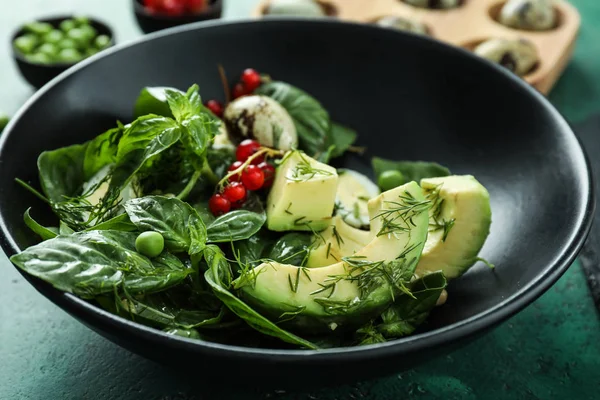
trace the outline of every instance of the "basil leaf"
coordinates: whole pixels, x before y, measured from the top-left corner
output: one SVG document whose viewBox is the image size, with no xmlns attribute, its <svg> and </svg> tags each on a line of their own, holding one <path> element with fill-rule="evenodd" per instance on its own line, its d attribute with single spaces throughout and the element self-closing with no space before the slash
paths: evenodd
<svg viewBox="0 0 600 400">
<path fill-rule="evenodd" d="M 413 282 L 410 289 L 411 292 L 414 297 L 404 294 L 397 297 L 395 301 L 381 316 L 383 323 L 377 326 L 377 330 L 383 334 L 386 338 L 396 338 L 408 335 L 414 332 L 426 319 L 431 311 L 436 305 L 438 299 L 443 290 L 446 288 L 447 282 L 442 272 L 436 272 L 425 276 Z"/>
<path fill-rule="evenodd" d="M 319 349 L 316 345 L 302 338 L 282 329 L 255 311 L 229 291 L 231 284 L 231 272 L 230 267 L 222 251 L 216 245 L 208 245 L 203 253 L 209 269 L 205 272 L 205 279 L 212 289 L 217 297 L 234 313 L 246 322 L 249 326 L 262 333 L 282 340 L 282 341 L 310 349 Z"/>
<path fill-rule="evenodd" d="M 287 83 L 275 81 L 260 86 L 254 93 L 264 95 L 272 98 L 281 104 L 288 112 L 293 119 L 298 133 L 301 148 L 310 155 L 313 156 L 326 151 L 332 143 L 329 134 L 331 128 L 331 124 L 329 114 L 316 99 L 304 91 Z"/>
<path fill-rule="evenodd" d="M 76 232 L 67 225 L 67 224 L 62 221 L 60 221 L 59 230 L 59 234 L 63 236 L 68 235 L 75 233 Z"/>
<path fill-rule="evenodd" d="M 181 122 L 186 119 L 196 116 L 201 113 L 203 108 L 197 85 L 193 85 L 185 95 L 179 91 L 165 90 L 165 95 L 172 114 L 177 121 Z"/>
<path fill-rule="evenodd" d="M 353 145 L 356 140 L 358 135 L 357 135 L 356 131 L 342 125 L 336 123 L 332 123 L 331 128 L 330 134 L 331 142 L 334 146 L 334 147 L 331 153 L 331 158 L 335 158 L 342 155 Z"/>
<path fill-rule="evenodd" d="M 117 155 L 117 162 L 115 168 L 112 173 L 110 184 L 109 196 L 116 196 L 116 192 L 120 191 L 142 167 L 145 163 L 169 148 L 179 141 L 181 134 L 181 130 L 176 122 L 168 118 L 151 115 L 134 121 L 126 131 L 119 144 Z"/>
<path fill-rule="evenodd" d="M 183 281 L 189 274 L 193 272 L 191 269 L 185 267 L 181 260 L 172 254 L 164 252 L 152 259 L 152 268 L 147 270 L 142 274 L 134 274 L 125 278 L 124 284 L 128 292 L 141 293 L 147 294 L 161 291 L 174 286 Z"/>
<path fill-rule="evenodd" d="M 125 212 L 112 218 L 106 221 L 87 229 L 88 230 L 111 230 L 127 232 L 133 232 L 138 230 L 137 226 L 131 222 L 129 217 Z"/>
<path fill-rule="evenodd" d="M 140 93 L 136 101 L 134 109 L 134 118 L 138 118 L 150 114 L 160 115 L 164 117 L 173 118 L 173 115 L 167 101 L 166 90 L 183 94 L 185 94 L 178 89 L 170 87 L 145 87 Z"/>
<path fill-rule="evenodd" d="M 247 239 L 259 231 L 266 221 L 266 215 L 263 213 L 256 213 L 251 211 L 241 210 L 237 210 L 223 215 L 218 218 L 211 224 L 207 228 L 208 242 L 212 243 L 227 242 Z"/>
<path fill-rule="evenodd" d="M 187 252 L 191 255 L 202 251 L 206 242 L 206 229 L 204 224 L 195 209 L 187 203 L 175 198 L 169 198 L 161 196 L 147 196 L 127 201 L 124 205 L 125 210 L 132 222 L 142 231 L 152 230 L 162 234 L 167 248 L 174 253 Z"/>
<path fill-rule="evenodd" d="M 218 131 L 218 125 L 206 114 L 199 114 L 201 115 L 192 116 L 182 121 L 182 126 L 186 129 L 187 135 L 183 136 L 182 140 L 185 146 L 195 154 L 203 158 L 212 140 Z"/>
<path fill-rule="evenodd" d="M 310 251 L 311 246 L 314 240 L 313 235 L 311 234 L 293 232 L 284 235 L 276 242 L 266 257 L 267 258 L 281 263 L 299 266 L 304 265 Z"/>
<path fill-rule="evenodd" d="M 221 179 L 226 175 L 230 166 L 236 161 L 234 147 L 221 147 L 217 148 L 213 147 L 209 147 L 206 154 L 208 163 L 211 169 L 218 178 Z"/>
<path fill-rule="evenodd" d="M 80 232 L 67 236 L 59 236 L 28 248 L 19 254 L 12 256 L 11 261 L 22 270 L 51 284 L 56 288 L 63 291 L 72 293 L 80 297 L 89 299 L 101 294 L 113 292 L 117 287 L 123 283 L 127 271 L 141 270 L 146 271 L 152 269 L 152 265 L 148 259 L 131 250 L 134 245 L 136 234 L 108 231 L 91 231 L 89 232 Z"/>
<path fill-rule="evenodd" d="M 41 187 L 47 198 L 53 203 L 58 203 L 63 202 L 68 198 L 80 195 L 85 179 L 83 168 L 86 151 L 89 142 L 87 143 L 74 145 L 50 151 L 42 152 L 38 158 L 37 162 Z"/>
<path fill-rule="evenodd" d="M 101 134 L 94 139 L 90 141 L 86 147 L 83 164 L 83 177 L 84 181 L 88 181 L 90 179 L 100 170 L 107 165 L 116 163 L 116 157 L 119 143 L 126 129 L 119 122 L 117 127 L 109 130 Z"/>
<path fill-rule="evenodd" d="M 43 240 L 48 240 L 53 238 L 57 236 L 56 232 L 50 228 L 46 228 L 37 222 L 30 216 L 30 212 L 31 208 L 28 208 L 24 214 L 24 221 L 27 226 L 35 233 L 39 235 Z"/>
<path fill-rule="evenodd" d="M 420 182 L 421 179 L 426 178 L 447 176 L 451 174 L 450 170 L 443 166 L 434 162 L 414 161 L 393 161 L 377 157 L 373 157 L 372 164 L 377 179 L 383 172 L 390 170 L 396 170 L 401 172 L 407 182 L 413 181 Z"/>
<path fill-rule="evenodd" d="M 234 248 L 239 261 L 242 265 L 246 265 L 262 258 L 265 251 L 272 243 L 272 240 L 263 233 L 263 231 L 259 231 L 258 233 L 245 240 L 237 241 Z"/>
</svg>

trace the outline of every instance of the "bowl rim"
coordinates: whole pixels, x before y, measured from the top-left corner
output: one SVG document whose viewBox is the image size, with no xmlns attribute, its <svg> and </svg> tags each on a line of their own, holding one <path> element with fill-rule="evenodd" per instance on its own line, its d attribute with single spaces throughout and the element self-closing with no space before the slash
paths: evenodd
<svg viewBox="0 0 600 400">
<path fill-rule="evenodd" d="M 10 46 L 13 58 L 25 64 L 40 68 L 53 69 L 65 69 L 83 62 L 86 58 L 73 63 L 65 62 L 56 62 L 49 64 L 44 64 L 34 63 L 30 61 L 19 51 L 15 47 L 14 43 L 15 39 L 24 34 L 24 26 L 27 22 L 20 24 L 17 29 L 14 30 L 10 37 Z M 104 51 L 115 46 L 116 44 L 114 30 L 103 20 L 86 15 L 68 14 L 58 14 L 53 16 L 51 15 L 36 19 L 28 22 L 45 22 L 53 24 L 59 23 L 65 20 L 80 16 L 88 18 L 91 25 L 95 25 L 107 31 L 109 34 L 110 41 L 108 46 L 100 51 Z"/>
<path fill-rule="evenodd" d="M 506 320 L 526 307 L 548 290 L 564 273 L 575 260 L 590 231 L 595 210 L 595 185 L 589 158 L 580 140 L 563 117 L 543 95 L 527 83 L 504 68 L 481 58 L 462 48 L 449 45 L 425 36 L 378 27 L 371 24 L 343 21 L 330 17 L 315 19 L 292 17 L 273 18 L 267 19 L 246 18 L 226 21 L 215 20 L 183 25 L 151 33 L 129 42 L 116 45 L 82 61 L 53 79 L 34 94 L 20 109 L 10 121 L 0 139 L 0 154 L 14 126 L 34 103 L 62 81 L 103 57 L 109 57 L 115 53 L 155 39 L 188 31 L 258 24 L 276 26 L 291 23 L 304 28 L 309 27 L 316 29 L 324 25 L 337 25 L 340 29 L 367 30 L 379 30 L 382 35 L 404 35 L 435 49 L 441 54 L 448 53 L 461 54 L 463 58 L 486 65 L 488 69 L 496 69 L 496 73 L 504 74 L 508 83 L 519 86 L 522 91 L 535 98 L 539 105 L 552 115 L 560 129 L 565 130 L 574 141 L 575 149 L 579 151 L 583 162 L 577 169 L 583 188 L 587 193 L 576 221 L 570 227 L 571 240 L 556 253 L 553 263 L 542 269 L 535 278 L 510 297 L 490 308 L 469 318 L 440 328 L 379 344 L 351 347 L 342 347 L 320 350 L 256 348 L 222 344 L 170 335 L 156 329 L 117 316 L 71 294 L 63 292 L 13 266 L 33 285 L 36 290 L 87 325 L 97 327 L 99 331 L 106 332 L 108 326 L 118 333 L 114 334 L 143 339 L 148 342 L 167 345 L 178 350 L 224 357 L 287 363 L 363 361 L 371 357 L 386 357 L 417 352 L 423 349 L 435 349 L 482 333 Z M 7 227 L 4 217 L 0 215 L 0 245 L 8 257 L 18 253 L 20 249 Z"/>
<path fill-rule="evenodd" d="M 149 19 L 166 22 L 178 23 L 192 20 L 204 20 L 205 16 L 223 8 L 223 0 L 214 0 L 207 9 L 199 13 L 193 14 L 186 14 L 174 16 L 163 14 L 155 14 L 148 12 L 141 2 L 143 0 L 132 0 L 135 13 Z"/>
</svg>

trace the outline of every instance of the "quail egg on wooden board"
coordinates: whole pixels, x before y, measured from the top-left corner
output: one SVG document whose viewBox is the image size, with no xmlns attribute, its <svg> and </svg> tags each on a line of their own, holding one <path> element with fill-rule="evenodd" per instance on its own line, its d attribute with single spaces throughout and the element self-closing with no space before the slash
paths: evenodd
<svg viewBox="0 0 600 400">
<path fill-rule="evenodd" d="M 223 115 L 229 137 L 233 143 L 238 144 L 245 139 L 254 139 L 264 146 L 271 147 L 286 151 L 298 147 L 298 138 L 294 121 L 284 107 L 270 97 L 259 95 L 249 95 L 240 97 L 227 105 Z"/>
<path fill-rule="evenodd" d="M 508 0 L 501 10 L 498 21 L 502 24 L 510 27 L 527 30 L 533 30 L 542 31 L 552 29 L 557 25 L 557 16 L 554 7 L 554 2 L 551 0 Z"/>
<path fill-rule="evenodd" d="M 389 28 L 421 34 L 427 35 L 428 33 L 426 26 L 422 23 L 405 18 L 396 16 L 387 16 L 379 19 L 374 23 L 377 25 L 383 27 Z"/>
<path fill-rule="evenodd" d="M 480 44 L 474 49 L 474 53 L 482 57 L 499 64 L 507 68 L 519 76 L 523 76 L 530 72 L 539 61 L 538 53 L 536 47 L 529 41 L 522 39 L 511 40 L 498 38 L 485 41 Z"/>
<path fill-rule="evenodd" d="M 413 6 L 417 7 L 433 9 L 449 9 L 459 7 L 461 4 L 462 0 L 401 0 L 404 2 Z"/>
<path fill-rule="evenodd" d="M 277 15 L 281 16 L 284 15 L 304 17 L 321 17 L 326 16 L 326 13 L 322 6 L 315 0 L 272 0 L 268 6 L 265 13 L 267 15 Z"/>
</svg>

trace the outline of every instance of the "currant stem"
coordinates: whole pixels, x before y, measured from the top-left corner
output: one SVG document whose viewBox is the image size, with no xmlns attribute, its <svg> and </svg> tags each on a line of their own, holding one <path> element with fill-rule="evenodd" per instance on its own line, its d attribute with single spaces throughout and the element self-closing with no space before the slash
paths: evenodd
<svg viewBox="0 0 600 400">
<path fill-rule="evenodd" d="M 226 182 L 228 182 L 229 178 L 235 175 L 241 174 L 254 160 L 263 155 L 265 155 L 268 157 L 282 156 L 284 153 L 283 151 L 274 149 L 268 148 L 263 147 L 255 153 L 250 156 L 241 166 L 234 170 L 228 173 L 222 180 L 218 182 L 217 186 L 221 189 Z"/>
</svg>

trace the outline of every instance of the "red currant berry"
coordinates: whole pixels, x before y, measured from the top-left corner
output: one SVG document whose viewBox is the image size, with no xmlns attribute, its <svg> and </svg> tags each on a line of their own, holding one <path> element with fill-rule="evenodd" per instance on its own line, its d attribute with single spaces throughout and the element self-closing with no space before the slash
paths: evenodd
<svg viewBox="0 0 600 400">
<path fill-rule="evenodd" d="M 266 162 L 262 162 L 257 166 L 263 171 L 264 177 L 264 182 L 263 187 L 265 188 L 269 188 L 272 186 L 275 175 L 275 167 L 270 164 Z"/>
<path fill-rule="evenodd" d="M 236 170 L 243 165 L 243 162 L 239 161 L 236 161 L 228 168 L 228 172 L 231 172 Z M 229 178 L 229 182 L 239 182 L 241 179 L 241 174 L 242 173 L 233 175 Z"/>
<path fill-rule="evenodd" d="M 237 83 L 234 87 L 232 91 L 232 95 L 234 99 L 236 99 L 245 95 L 249 94 L 249 92 L 246 87 L 243 83 Z"/>
<path fill-rule="evenodd" d="M 152 13 L 160 11 L 161 2 L 158 0 L 144 0 L 143 4 L 145 5 L 143 6 L 149 10 L 147 11 L 154 12 Z"/>
<path fill-rule="evenodd" d="M 230 211 L 231 207 L 231 202 L 221 194 L 214 194 L 209 201 L 209 207 L 214 216 L 218 216 L 226 213 Z"/>
<path fill-rule="evenodd" d="M 258 166 L 254 165 L 249 165 L 242 174 L 242 182 L 246 189 L 252 191 L 258 190 L 263 187 L 264 182 L 265 178 L 263 171 Z"/>
<path fill-rule="evenodd" d="M 185 14 L 185 4 L 183 0 L 162 0 L 162 8 L 161 6 L 162 11 L 168 15 L 175 16 L 179 16 Z"/>
<path fill-rule="evenodd" d="M 260 74 L 255 70 L 251 68 L 244 70 L 241 76 L 241 81 L 245 86 L 248 92 L 252 92 L 259 87 L 261 83 L 261 79 Z"/>
<path fill-rule="evenodd" d="M 187 0 L 187 6 L 188 10 L 192 13 L 199 13 L 203 12 L 208 3 L 207 0 Z"/>
<path fill-rule="evenodd" d="M 245 162 L 248 158 L 258 151 L 259 151 L 261 147 L 260 143 L 254 140 L 250 139 L 246 139 L 239 144 L 236 150 L 236 159 L 239 161 Z M 264 157 L 260 156 L 253 160 L 252 164 L 257 164 L 263 161 Z"/>
<path fill-rule="evenodd" d="M 224 110 L 223 106 L 219 101 L 215 100 L 208 100 L 205 105 L 213 114 L 220 118 L 223 116 L 223 112 Z"/>
<path fill-rule="evenodd" d="M 238 182 L 230 182 L 223 190 L 223 196 L 228 200 L 234 205 L 240 203 L 244 201 L 246 196 L 246 189 L 242 183 Z"/>
</svg>

